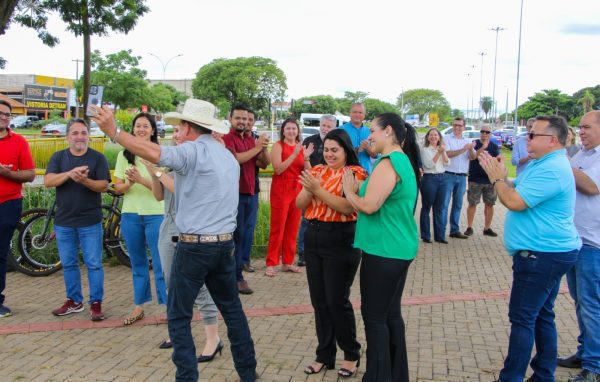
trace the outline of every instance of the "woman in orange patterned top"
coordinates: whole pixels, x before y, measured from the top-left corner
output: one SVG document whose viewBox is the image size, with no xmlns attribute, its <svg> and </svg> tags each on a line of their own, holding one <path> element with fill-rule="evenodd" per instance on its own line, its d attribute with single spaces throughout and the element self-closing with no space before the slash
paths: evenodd
<svg viewBox="0 0 600 382">
<path fill-rule="evenodd" d="M 353 248 L 354 236 L 357 214 L 342 192 L 342 179 L 345 169 L 350 169 L 359 181 L 365 180 L 368 175 L 360 165 L 349 136 L 343 129 L 334 129 L 326 135 L 323 142 L 323 159 L 325 163 L 304 171 L 299 179 L 303 187 L 296 200 L 296 207 L 306 209 L 305 216 L 309 224 L 304 236 L 304 245 L 307 276 L 311 301 L 315 314 L 315 320 L 318 342 L 315 361 L 303 371 L 307 374 L 319 373 L 324 368 L 331 369 L 335 367 L 336 351 L 336 342 L 344 353 L 344 360 L 338 373 L 342 378 L 354 375 L 360 356 L 360 345 L 356 339 L 356 327 L 353 307 L 349 300 L 350 289 L 360 262 L 360 250 Z"/>
</svg>

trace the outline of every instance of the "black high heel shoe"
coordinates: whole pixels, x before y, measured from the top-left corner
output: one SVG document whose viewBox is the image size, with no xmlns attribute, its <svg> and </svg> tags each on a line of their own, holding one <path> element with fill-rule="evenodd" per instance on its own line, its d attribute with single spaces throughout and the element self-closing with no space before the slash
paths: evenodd
<svg viewBox="0 0 600 382">
<path fill-rule="evenodd" d="M 198 358 L 198 363 L 210 362 L 214 359 L 217 353 L 222 354 L 222 349 L 224 348 L 224 344 L 222 340 L 220 340 L 219 343 L 216 348 L 212 355 L 200 355 Z"/>
<path fill-rule="evenodd" d="M 360 365 L 360 359 L 358 359 L 356 365 L 353 370 L 349 370 L 345 368 L 340 368 L 338 371 L 338 376 L 342 378 L 349 378 L 354 376 L 357 372 Z"/>
<path fill-rule="evenodd" d="M 320 373 L 321 371 L 329 369 L 330 370 L 335 368 L 335 364 L 333 363 L 329 363 L 331 364 L 322 364 L 320 368 L 319 369 L 315 369 L 312 365 L 307 366 L 304 370 L 304 373 L 309 375 L 316 374 Z"/>
</svg>

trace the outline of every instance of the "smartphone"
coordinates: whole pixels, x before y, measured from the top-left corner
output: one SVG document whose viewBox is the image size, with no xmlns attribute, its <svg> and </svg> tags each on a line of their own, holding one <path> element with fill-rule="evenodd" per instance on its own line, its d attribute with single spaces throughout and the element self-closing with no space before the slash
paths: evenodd
<svg viewBox="0 0 600 382">
<path fill-rule="evenodd" d="M 88 96 L 88 100 L 86 108 L 86 116 L 91 117 L 96 115 L 90 112 L 90 106 L 92 105 L 100 107 L 102 106 L 102 100 L 104 87 L 97 85 L 91 85 L 90 90 Z"/>
</svg>

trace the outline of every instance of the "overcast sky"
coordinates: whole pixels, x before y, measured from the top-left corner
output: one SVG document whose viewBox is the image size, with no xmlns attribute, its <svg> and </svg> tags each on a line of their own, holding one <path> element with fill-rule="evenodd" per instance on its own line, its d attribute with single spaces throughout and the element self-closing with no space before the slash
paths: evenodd
<svg viewBox="0 0 600 382">
<path fill-rule="evenodd" d="M 163 78 L 162 65 L 148 53 L 156 53 L 163 61 L 182 53 L 167 66 L 166 79 L 193 78 L 200 67 L 217 58 L 233 58 L 243 56 L 260 56 L 274 59 L 287 76 L 288 98 L 325 94 L 339 97 L 346 91 L 366 91 L 373 97 L 394 103 L 403 89 L 430 88 L 441 90 L 454 108 L 465 109 L 473 94 L 477 105 L 481 82 L 484 96 L 492 96 L 495 39 L 496 33 L 488 29 L 499 26 L 507 29 L 499 33 L 496 84 L 496 97 L 499 111 L 505 110 L 507 90 L 509 95 L 509 110 L 514 108 L 516 82 L 520 0 L 423 0 L 401 1 L 310 0 L 292 1 L 270 0 L 224 0 L 216 1 L 148 0 L 150 12 L 140 19 L 135 29 L 127 35 L 117 34 L 92 38 L 92 49 L 99 49 L 104 55 L 128 48 L 141 57 L 141 66 L 153 80 Z M 538 90 L 555 88 L 570 94 L 584 87 L 600 84 L 600 0 L 524 0 L 519 99 L 521 104 Z M 34 31 L 13 25 L 0 40 L 0 53 L 9 62 L 3 74 L 36 74 L 75 78 L 75 58 L 82 58 L 82 41 L 65 31 L 65 25 L 54 16 L 49 28 L 60 37 L 61 43 L 51 50 L 38 40 Z M 485 52 L 482 77 L 479 52 Z"/>
</svg>

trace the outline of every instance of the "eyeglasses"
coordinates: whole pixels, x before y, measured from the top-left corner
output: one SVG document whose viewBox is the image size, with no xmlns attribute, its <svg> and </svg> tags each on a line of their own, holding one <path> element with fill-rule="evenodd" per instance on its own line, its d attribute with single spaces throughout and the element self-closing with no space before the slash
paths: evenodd
<svg viewBox="0 0 600 382">
<path fill-rule="evenodd" d="M 556 135 L 549 134 L 545 134 L 535 133 L 530 132 L 527 136 L 528 136 L 529 140 L 533 140 L 536 136 L 544 136 L 555 137 Z"/>
<path fill-rule="evenodd" d="M 460 124 L 452 124 L 453 127 L 464 127 L 464 125 Z"/>
<path fill-rule="evenodd" d="M 11 113 L 10 112 L 8 113 L 0 112 L 0 117 L 10 118 L 11 117 Z"/>
<path fill-rule="evenodd" d="M 482 130 L 481 129 L 480 134 L 491 134 L 491 131 L 488 131 Z"/>
</svg>

